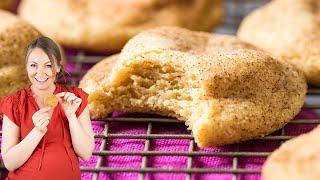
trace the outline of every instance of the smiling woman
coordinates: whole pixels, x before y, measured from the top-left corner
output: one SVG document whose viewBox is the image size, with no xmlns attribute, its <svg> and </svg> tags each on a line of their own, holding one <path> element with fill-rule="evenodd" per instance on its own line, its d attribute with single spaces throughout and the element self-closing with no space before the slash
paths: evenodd
<svg viewBox="0 0 320 180">
<path fill-rule="evenodd" d="M 35 88 L 40 90 L 49 88 L 50 85 L 54 86 L 54 82 L 58 74 L 63 71 L 63 67 L 61 64 L 61 55 L 58 47 L 49 38 L 43 37 L 32 42 L 28 47 L 26 58 L 26 65 L 29 79 Z"/>
<path fill-rule="evenodd" d="M 4 164 L 10 172 L 7 179 L 31 179 L 35 180 L 40 179 L 80 179 L 80 171 L 78 157 L 86 160 L 90 158 L 94 147 L 94 136 L 90 121 L 89 111 L 87 105 L 87 94 L 82 89 L 75 87 L 66 87 L 56 83 L 56 80 L 62 76 L 64 72 L 61 63 L 61 55 L 58 47 L 53 40 L 46 37 L 42 37 L 35 40 L 28 46 L 25 61 L 27 73 L 31 84 L 23 89 L 9 96 L 5 96 L 0 103 L 0 115 L 3 115 L 3 121 L 1 151 Z M 44 102 L 45 97 L 52 94 L 58 99 L 59 103 L 53 107 Z"/>
<path fill-rule="evenodd" d="M 26 62 L 28 74 L 30 80 L 34 85 L 40 88 L 46 88 L 41 86 L 53 84 L 55 78 L 58 78 L 64 74 L 63 67 L 61 63 L 61 54 L 58 46 L 50 39 L 46 37 L 42 37 L 32 42 L 28 47 L 26 55 Z"/>
</svg>

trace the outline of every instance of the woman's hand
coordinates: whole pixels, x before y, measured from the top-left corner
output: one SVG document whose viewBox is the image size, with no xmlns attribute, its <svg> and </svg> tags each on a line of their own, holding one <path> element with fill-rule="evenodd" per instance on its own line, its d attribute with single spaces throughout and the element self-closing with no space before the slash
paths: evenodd
<svg viewBox="0 0 320 180">
<path fill-rule="evenodd" d="M 82 99 L 78 97 L 73 93 L 67 92 L 62 92 L 55 95 L 57 96 L 66 116 L 66 117 L 70 117 L 75 114 L 80 105 L 82 101 Z"/>
<path fill-rule="evenodd" d="M 46 133 L 47 131 L 47 126 L 49 123 L 50 118 L 51 120 L 51 114 L 50 110 L 53 108 L 48 107 L 44 107 L 46 108 L 43 108 L 34 113 L 32 117 L 33 124 L 34 124 L 36 129 L 40 131 L 42 133 Z"/>
</svg>

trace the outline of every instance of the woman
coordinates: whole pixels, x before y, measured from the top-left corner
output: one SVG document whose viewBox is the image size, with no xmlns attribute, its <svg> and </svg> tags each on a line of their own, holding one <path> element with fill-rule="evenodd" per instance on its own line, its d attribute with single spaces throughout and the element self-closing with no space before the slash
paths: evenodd
<svg viewBox="0 0 320 180">
<path fill-rule="evenodd" d="M 9 171 L 8 179 L 30 179 L 34 180 L 41 179 L 57 179 L 61 180 L 80 179 L 80 170 L 77 155 L 87 161 L 92 154 L 94 147 L 94 135 L 90 121 L 89 112 L 87 104 L 87 94 L 79 88 L 75 87 L 65 87 L 55 82 L 63 73 L 63 67 L 61 64 L 61 56 L 58 46 L 50 39 L 46 37 L 42 37 L 33 41 L 28 47 L 25 60 L 26 68 L 31 85 L 9 96 L 5 96 L 0 103 L 0 113 L 3 117 L 2 138 L 1 151 L 4 164 Z M 52 93 L 57 97 L 59 102 L 55 108 L 45 107 L 44 100 L 45 96 Z"/>
</svg>

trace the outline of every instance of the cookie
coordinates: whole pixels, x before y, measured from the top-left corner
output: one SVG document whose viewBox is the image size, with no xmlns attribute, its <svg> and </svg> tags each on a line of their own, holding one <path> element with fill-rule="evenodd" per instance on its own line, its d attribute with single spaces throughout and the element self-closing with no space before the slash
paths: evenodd
<svg viewBox="0 0 320 180">
<path fill-rule="evenodd" d="M 53 94 L 49 94 L 45 96 L 44 101 L 44 105 L 49 107 L 54 108 L 58 103 L 58 98 Z"/>
<path fill-rule="evenodd" d="M 115 55 L 111 56 L 110 56 L 102 60 L 96 64 L 89 70 L 87 72 L 83 77 L 79 84 L 79 87 L 83 89 L 86 89 L 86 92 L 89 93 L 94 89 L 98 89 L 102 85 L 104 85 L 100 83 L 110 75 L 112 69 L 117 61 L 118 57 L 118 54 Z"/>
<path fill-rule="evenodd" d="M 256 10 L 247 16 L 242 22 L 238 31 L 238 37 L 266 51 L 276 58 L 280 60 L 292 63 L 303 71 L 307 79 L 309 84 L 316 86 L 320 86 L 320 30 L 319 25 L 320 19 L 320 1 L 316 0 L 275 0 Z"/>
<path fill-rule="evenodd" d="M 36 38 L 42 36 L 33 26 L 17 17 L 13 14 L 4 10 L 0 10 L 0 59 L 0 90 L 1 88 L 0 97 L 1 98 L 4 96 L 14 92 L 19 89 L 28 84 L 28 79 L 26 75 L 25 64 L 25 52 L 28 45 L 32 40 Z"/>
<path fill-rule="evenodd" d="M 222 19 L 223 9 L 221 0 L 154 0 L 123 0 L 119 1 L 111 0 L 56 0 L 52 1 L 34 0 L 23 0 L 18 9 L 19 14 L 35 26 L 45 35 L 53 38 L 63 45 L 75 48 L 96 52 L 119 52 L 127 41 L 136 34 L 147 29 L 163 25 L 179 26 L 195 30 L 210 31 L 214 27 L 218 25 Z"/>
<path fill-rule="evenodd" d="M 33 26 L 9 12 L 0 9 L 0 48 L 1 46 L 0 53 L 0 68 L 4 67 L 4 66 L 16 64 L 17 65 L 21 65 L 25 63 L 25 52 L 28 45 L 32 40 L 36 38 L 42 36 Z"/>
<path fill-rule="evenodd" d="M 196 142 L 200 147 L 226 145 L 266 135 L 280 128 L 293 119 L 303 105 L 307 88 L 306 81 L 302 73 L 291 65 L 274 59 L 262 51 L 249 44 L 231 36 L 192 31 L 182 28 L 162 27 L 145 31 L 132 38 L 123 49 L 110 73 L 103 79 L 99 79 L 100 83 L 95 87 L 84 87 L 85 91 L 90 92 L 88 99 L 92 118 L 106 117 L 112 111 L 153 113 L 176 118 L 186 122 L 192 132 Z"/>
<path fill-rule="evenodd" d="M 4 96 L 15 92 L 20 89 L 24 88 L 25 86 L 29 84 L 28 78 L 26 73 L 25 66 L 23 65 L 10 65 L 0 68 L 0 99 Z M 0 50 L 1 52 L 1 48 Z"/>
<path fill-rule="evenodd" d="M 315 129 L 308 133 L 301 135 L 282 144 L 280 148 L 275 151 L 269 156 L 262 169 L 262 175 L 265 180 L 279 180 L 277 179 L 286 180 L 303 180 L 301 179 L 310 180 L 320 180 L 320 145 L 319 141 L 320 137 L 320 127 L 315 128 Z"/>
</svg>

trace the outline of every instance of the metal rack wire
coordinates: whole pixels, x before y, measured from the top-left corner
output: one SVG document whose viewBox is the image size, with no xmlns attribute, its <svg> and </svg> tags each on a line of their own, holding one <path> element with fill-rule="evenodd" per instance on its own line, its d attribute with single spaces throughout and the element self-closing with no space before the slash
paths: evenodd
<svg viewBox="0 0 320 180">
<path fill-rule="evenodd" d="M 230 151 L 222 152 L 199 151 L 189 130 L 182 134 L 164 134 L 154 133 L 154 127 L 160 124 L 165 127 L 170 126 L 184 127 L 183 122 L 171 118 L 157 117 L 151 116 L 149 117 L 130 117 L 106 118 L 92 121 L 100 122 L 104 124 L 104 131 L 95 135 L 95 139 L 103 139 L 98 150 L 94 151 L 93 155 L 98 156 L 95 167 L 81 167 L 82 172 L 89 172 L 93 173 L 92 179 L 99 179 L 99 173 L 138 173 L 138 179 L 145 179 L 147 173 L 174 173 L 185 174 L 185 179 L 192 179 L 192 175 L 197 174 L 230 174 L 233 180 L 238 179 L 240 175 L 260 174 L 260 169 L 241 168 L 239 164 L 240 158 L 249 157 L 261 157 L 265 158 L 272 152 L 259 152 L 243 150 L 241 147 L 247 145 L 243 143 L 232 145 Z M 217 29 L 215 32 L 229 34 L 235 34 L 237 28 L 242 18 L 253 9 L 267 2 L 267 0 L 226 0 L 225 7 L 227 11 L 225 20 L 222 27 Z M 91 66 L 105 57 L 103 56 L 89 55 L 79 50 L 75 55 L 68 56 L 69 63 L 72 65 L 71 77 L 66 84 L 77 86 L 81 77 L 86 73 L 87 66 Z M 177 152 L 171 151 L 155 151 L 150 148 L 150 144 L 157 139 L 184 139 L 189 141 L 189 146 L 187 151 L 181 151 Z M 105 150 L 109 140 L 118 138 L 123 139 L 140 139 L 144 140 L 144 149 L 141 151 L 121 151 Z M 156 156 L 181 156 L 188 157 L 184 168 L 157 168 L 148 166 L 148 162 L 150 158 Z M 122 168 L 108 167 L 104 166 L 104 159 L 108 156 L 115 156 L 113 155 L 126 156 L 141 156 L 141 165 L 137 168 Z M 199 157 L 206 157 L 204 156 L 229 157 L 232 162 L 232 168 L 204 168 L 194 167 L 194 158 Z M 113 122 L 122 124 L 131 123 L 140 123 L 146 125 L 146 132 L 142 134 L 133 134 L 111 133 L 110 126 Z M 280 143 L 295 136 L 286 134 L 286 127 L 268 136 L 259 138 L 253 140 L 263 143 L 270 142 L 279 142 L 278 147 Z M 305 109 L 320 111 L 320 102 L 318 98 L 320 97 L 320 89 L 310 88 L 308 91 L 308 98 L 311 102 L 307 101 L 304 106 Z M 287 126 L 293 125 L 297 126 L 304 125 L 308 125 L 315 126 L 320 123 L 320 119 L 297 119 L 290 122 Z"/>
</svg>

